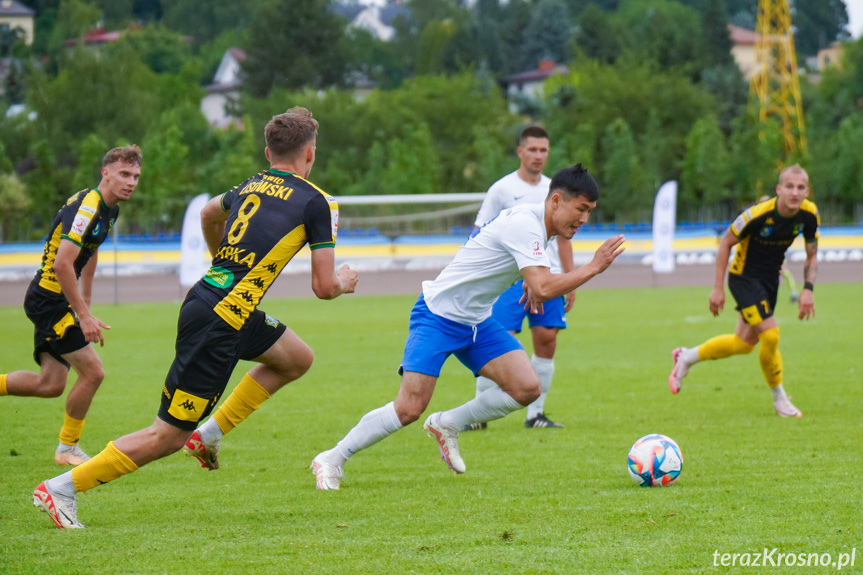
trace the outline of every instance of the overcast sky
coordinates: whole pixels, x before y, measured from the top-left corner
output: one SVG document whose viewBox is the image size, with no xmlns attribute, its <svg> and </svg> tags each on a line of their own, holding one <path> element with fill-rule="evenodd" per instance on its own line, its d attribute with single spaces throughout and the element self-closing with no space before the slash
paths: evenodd
<svg viewBox="0 0 863 575">
<path fill-rule="evenodd" d="M 849 30 L 854 38 L 859 38 L 863 32 L 863 0 L 847 0 L 845 1 L 849 18 Z"/>
</svg>

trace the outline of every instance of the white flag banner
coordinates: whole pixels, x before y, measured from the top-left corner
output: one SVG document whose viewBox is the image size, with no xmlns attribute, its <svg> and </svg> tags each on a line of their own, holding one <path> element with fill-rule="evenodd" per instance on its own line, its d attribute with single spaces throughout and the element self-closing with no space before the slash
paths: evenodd
<svg viewBox="0 0 863 575">
<path fill-rule="evenodd" d="M 673 248 L 673 244 L 676 221 L 676 207 L 677 181 L 668 181 L 660 187 L 655 200 L 652 229 L 653 249 L 653 271 L 657 273 L 670 273 L 674 271 L 675 263 Z"/>
<path fill-rule="evenodd" d="M 193 285 L 204 276 L 210 265 L 207 255 L 207 248 L 201 226 L 200 212 L 209 199 L 208 194 L 200 194 L 192 199 L 188 206 L 184 216 L 181 237 L 181 257 L 179 273 L 180 285 L 188 287 Z"/>
</svg>

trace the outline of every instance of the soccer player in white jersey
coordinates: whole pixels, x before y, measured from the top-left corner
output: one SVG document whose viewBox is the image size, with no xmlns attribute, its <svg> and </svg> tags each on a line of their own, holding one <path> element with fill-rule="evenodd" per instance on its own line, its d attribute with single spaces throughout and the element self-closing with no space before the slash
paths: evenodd
<svg viewBox="0 0 863 575">
<path fill-rule="evenodd" d="M 532 339 L 533 353 L 531 360 L 541 382 L 541 392 L 539 397 L 527 407 L 525 424 L 526 428 L 553 428 L 564 426 L 550 420 L 545 414 L 544 405 L 554 374 L 554 355 L 556 348 L 558 330 L 566 328 L 566 313 L 572 308 L 575 298 L 575 291 L 545 302 L 543 313 L 531 313 L 518 303 L 524 290 L 521 279 L 499 297 L 493 307 L 492 317 L 513 334 L 521 332 L 525 317 L 527 317 Z M 498 180 L 490 187 L 478 213 L 475 223 L 477 228 L 495 217 L 503 210 L 522 204 L 543 202 L 548 193 L 551 180 L 542 173 L 547 161 L 549 152 L 549 137 L 546 131 L 538 126 L 529 126 L 522 131 L 516 151 L 520 161 L 519 169 Z M 565 273 L 574 269 L 570 239 L 560 236 L 550 242 L 546 251 L 552 273 Z M 476 383 L 476 395 L 495 385 L 488 377 L 479 376 Z M 461 431 L 486 429 L 487 423 L 472 422 Z"/>
<path fill-rule="evenodd" d="M 423 282 L 422 293 L 411 311 L 408 336 L 400 371 L 402 378 L 396 400 L 365 414 L 355 427 L 333 448 L 317 455 L 312 462 L 317 489 L 339 489 L 345 463 L 356 453 L 371 446 L 419 418 L 429 403 L 444 361 L 453 354 L 476 375 L 488 377 L 497 384 L 464 404 L 451 410 L 430 414 L 423 426 L 436 441 L 443 461 L 457 474 L 466 470 L 457 443 L 459 431 L 470 422 L 485 422 L 503 417 L 532 403 L 540 393 L 540 381 L 525 351 L 516 338 L 491 317 L 492 307 L 499 295 L 522 276 L 525 286 L 522 300 L 533 310 L 542 309 L 542 303 L 570 292 L 607 268 L 623 250 L 624 237 L 619 235 L 609 239 L 598 248 L 590 263 L 564 274 L 552 274 L 546 250 L 551 237 L 560 236 L 570 239 L 595 207 L 599 192 L 595 181 L 580 164 L 556 173 L 544 203 L 512 207 L 474 232 L 435 280 Z"/>
</svg>

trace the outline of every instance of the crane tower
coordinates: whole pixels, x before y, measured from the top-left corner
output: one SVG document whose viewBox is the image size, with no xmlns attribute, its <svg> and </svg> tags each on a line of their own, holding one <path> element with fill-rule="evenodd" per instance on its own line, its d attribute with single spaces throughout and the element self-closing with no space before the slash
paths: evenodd
<svg viewBox="0 0 863 575">
<path fill-rule="evenodd" d="M 796 153 L 806 156 L 806 140 L 797 64 L 791 20 L 791 13 L 788 0 L 758 0 L 754 72 L 750 84 L 750 92 L 755 95 L 759 103 L 759 113 L 762 124 L 771 116 L 778 116 L 782 127 L 786 154 Z"/>
</svg>

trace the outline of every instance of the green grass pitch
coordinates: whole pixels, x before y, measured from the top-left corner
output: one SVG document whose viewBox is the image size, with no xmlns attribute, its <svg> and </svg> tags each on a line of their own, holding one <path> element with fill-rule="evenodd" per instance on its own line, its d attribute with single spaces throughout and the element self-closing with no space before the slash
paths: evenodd
<svg viewBox="0 0 863 575">
<path fill-rule="evenodd" d="M 861 351 L 863 319 L 859 284 L 819 284 L 816 295 L 817 318 L 805 324 L 783 290 L 778 309 L 786 388 L 806 417 L 795 421 L 776 417 L 755 354 L 695 365 L 676 398 L 667 389 L 671 349 L 733 331 L 736 316 L 731 306 L 716 320 L 707 311 L 707 288 L 583 290 L 559 340 L 554 384 L 545 408 L 565 430 L 524 430 L 522 411 L 490 424 L 487 431 L 462 434 L 460 444 L 468 472 L 457 477 L 440 461 L 434 441 L 416 423 L 353 458 L 339 492 L 315 492 L 313 474 L 306 469 L 314 455 L 338 441 L 365 412 L 394 399 L 412 297 L 345 297 L 329 302 L 307 299 L 265 301 L 262 309 L 290 325 L 316 352 L 315 364 L 307 375 L 278 393 L 222 442 L 222 469 L 207 473 L 180 452 L 79 497 L 79 518 L 90 530 L 60 531 L 32 506 L 30 493 L 39 482 L 61 471 L 52 461 L 65 400 L 0 397 L 0 572 L 65 574 L 190 573 L 680 573 L 745 572 L 751 568 L 714 567 L 714 553 L 755 553 L 777 548 L 779 553 L 856 553 L 853 573 L 863 569 L 863 530 L 861 526 Z M 81 446 L 93 456 L 110 440 L 150 424 L 156 413 L 163 379 L 171 361 L 178 304 L 95 305 L 96 315 L 113 326 L 100 353 L 108 373 L 88 416 Z M 628 476 L 625 463 L 629 445 L 647 433 L 664 433 L 679 442 L 685 465 L 678 483 L 666 488 L 640 489 Z M 0 373 L 32 368 L 30 324 L 19 307 L 0 308 Z M 443 373 L 429 410 L 448 409 L 473 397 L 474 378 L 452 358 Z M 835 572 L 836 566 L 768 569 L 779 572 Z M 231 389 L 251 364 L 241 363 L 228 385 Z"/>
</svg>

